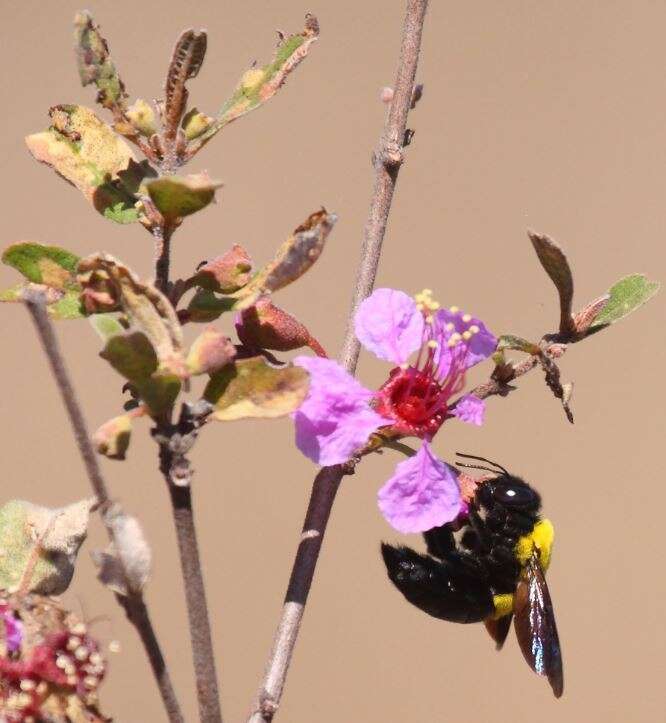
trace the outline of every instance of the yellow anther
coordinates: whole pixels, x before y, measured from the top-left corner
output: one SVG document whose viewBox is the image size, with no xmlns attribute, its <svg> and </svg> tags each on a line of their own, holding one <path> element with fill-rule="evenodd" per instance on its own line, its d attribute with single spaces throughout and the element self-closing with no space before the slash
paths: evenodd
<svg viewBox="0 0 666 723">
<path fill-rule="evenodd" d="M 470 322 L 472 317 L 471 316 L 470 314 L 465 314 L 462 316 L 462 320 L 464 323 L 468 323 Z"/>
<path fill-rule="evenodd" d="M 458 342 L 458 340 L 452 337 L 448 340 L 447 345 L 449 348 L 453 348 Z"/>
<path fill-rule="evenodd" d="M 456 332 L 451 335 L 451 339 L 456 340 L 454 341 L 459 342 L 461 339 L 462 338 L 460 333 Z"/>
<path fill-rule="evenodd" d="M 425 308 L 423 303 L 419 302 L 418 304 L 417 302 L 417 309 L 422 312 L 424 309 Z"/>
<path fill-rule="evenodd" d="M 445 329 L 448 331 L 452 331 L 455 329 L 455 325 L 451 322 L 450 322 L 445 325 Z"/>
<path fill-rule="evenodd" d="M 427 343 L 428 348 L 435 349 L 437 349 L 439 345 L 439 343 L 435 340 L 429 340 Z"/>
<path fill-rule="evenodd" d="M 471 340 L 472 334 L 469 330 L 465 331 L 464 331 L 462 335 L 463 340 L 468 341 L 469 341 L 470 338 Z"/>
<path fill-rule="evenodd" d="M 431 304 L 431 309 L 434 311 L 439 309 L 440 307 L 440 303 L 435 301 L 434 300 Z"/>
<path fill-rule="evenodd" d="M 434 318 L 431 314 L 425 317 L 425 322 L 428 324 L 432 324 L 434 320 Z"/>
<path fill-rule="evenodd" d="M 468 330 L 473 334 L 475 334 L 479 333 L 480 330 L 478 326 L 476 325 L 471 325 Z"/>
<path fill-rule="evenodd" d="M 456 306 L 451 306 L 449 309 L 450 313 L 455 314 L 456 314 L 459 312 L 459 308 Z"/>
</svg>

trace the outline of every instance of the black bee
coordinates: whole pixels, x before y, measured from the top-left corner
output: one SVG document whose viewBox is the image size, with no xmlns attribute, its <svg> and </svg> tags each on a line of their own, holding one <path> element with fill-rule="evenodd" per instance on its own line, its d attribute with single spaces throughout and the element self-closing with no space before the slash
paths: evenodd
<svg viewBox="0 0 666 723">
<path fill-rule="evenodd" d="M 423 533 L 429 555 L 423 555 L 405 546 L 397 547 L 382 543 L 382 553 L 390 579 L 409 602 L 433 617 L 460 623 L 484 622 L 499 651 L 507 637 L 513 616 L 517 638 L 526 661 L 536 673 L 547 677 L 557 698 L 563 693 L 563 672 L 561 650 L 550 596 L 544 575 L 549 565 L 553 539 L 553 527 L 550 521 L 540 517 L 541 501 L 539 494 L 528 484 L 499 465 L 483 458 L 469 455 L 458 455 L 488 463 L 497 469 L 465 464 L 459 465 L 484 469 L 496 475 L 479 483 L 469 504 L 469 514 L 460 522 L 446 524 Z"/>
</svg>

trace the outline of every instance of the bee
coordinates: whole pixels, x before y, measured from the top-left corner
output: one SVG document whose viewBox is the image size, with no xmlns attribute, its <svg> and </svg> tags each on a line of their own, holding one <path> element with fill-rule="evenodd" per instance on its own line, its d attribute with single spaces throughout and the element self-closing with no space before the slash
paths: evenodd
<svg viewBox="0 0 666 723">
<path fill-rule="evenodd" d="M 552 523 L 540 516 L 541 497 L 529 484 L 497 464 L 481 457 L 459 454 L 458 456 L 490 464 L 492 468 L 471 464 L 457 463 L 461 466 L 487 470 L 493 475 L 480 479 L 469 499 L 467 514 L 455 521 L 424 532 L 428 555 L 421 554 L 407 547 L 382 544 L 382 554 L 390 580 L 409 602 L 433 617 L 459 623 L 484 622 L 499 651 L 502 647 L 510 630 L 512 617 L 520 648 L 528 664 L 534 672 L 547 678 L 557 699 L 563 694 L 563 671 L 562 656 L 552 603 L 545 577 L 550 561 L 554 533 Z"/>
</svg>

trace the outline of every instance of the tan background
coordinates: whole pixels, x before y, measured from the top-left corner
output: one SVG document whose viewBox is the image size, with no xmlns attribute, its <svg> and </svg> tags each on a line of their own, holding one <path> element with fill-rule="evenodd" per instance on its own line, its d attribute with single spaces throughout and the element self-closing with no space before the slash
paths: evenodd
<svg viewBox="0 0 666 723">
<path fill-rule="evenodd" d="M 459 449 L 496 458 L 537 484 L 559 535 L 550 581 L 558 616 L 566 666 L 566 696 L 556 703 L 545 683 L 529 673 L 513 640 L 497 655 L 481 628 L 440 623 L 409 607 L 387 582 L 378 553 L 379 539 L 398 539 L 378 513 L 374 495 L 397 459 L 370 459 L 346 484 L 337 502 L 285 696 L 280 721 L 428 721 L 657 722 L 664 717 L 664 505 L 663 434 L 664 296 L 621 325 L 570 351 L 562 365 L 565 378 L 576 380 L 574 427 L 534 373 L 510 399 L 492 401 L 483 431 L 451 423 L 435 443 L 444 457 Z M 490 2 L 471 3 L 433 2 L 427 21 L 419 79 L 426 84 L 425 97 L 409 123 L 417 132 L 399 183 L 378 282 L 412 291 L 429 285 L 441 301 L 476 312 L 493 329 L 534 338 L 555 325 L 555 296 L 526 239 L 527 226 L 552 235 L 567 247 L 575 270 L 579 304 L 604 291 L 615 279 L 635 270 L 666 278 L 664 195 L 666 176 L 665 2 Z M 218 204 L 188 221 L 175 241 L 173 272 L 184 276 L 196 263 L 240 241 L 262 262 L 291 229 L 322 203 L 341 215 L 324 258 L 306 278 L 280 295 L 280 302 L 307 322 L 331 351 L 339 346 L 371 187 L 370 156 L 384 117 L 377 91 L 393 79 L 403 10 L 401 2 L 200 2 L 187 4 L 90 1 L 132 95 L 158 96 L 173 40 L 184 26 L 208 28 L 209 58 L 190 91 L 198 107 L 213 113 L 251 60 L 271 57 L 275 28 L 299 30 L 306 9 L 319 15 L 323 33 L 310 58 L 270 105 L 224 131 L 193 163 L 227 182 Z M 207 429 L 194 453 L 197 513 L 227 721 L 241 721 L 257 684 L 278 614 L 314 468 L 293 447 L 290 421 L 243 423 Z M 22 239 L 61 244 L 82 255 L 103 248 L 149 276 L 152 241 L 140 227 L 118 227 L 96 215 L 77 192 L 28 158 L 21 136 L 45 126 L 47 107 L 58 102 L 92 103 L 92 91 L 80 89 L 71 53 L 71 21 L 77 2 L 1 2 L 2 171 L 2 244 Z M 2 371 L 8 381 L 1 397 L 3 493 L 57 506 L 89 493 L 62 407 L 23 309 L 15 306 L 2 308 Z M 127 462 L 103 464 L 114 493 L 142 520 L 154 551 L 155 570 L 147 595 L 189 721 L 195 719 L 190 657 L 173 531 L 147 425 L 138 425 Z M 86 549 L 68 599 L 88 617 L 106 616 L 94 625 L 100 638 L 123 642 L 104 689 L 104 709 L 118 721 L 162 721 L 160 704 L 139 645 L 110 595 L 97 584 Z M 68 322 L 57 328 L 92 426 L 118 412 L 120 381 L 96 355 L 99 341 L 85 323 Z M 359 371 L 366 384 L 379 384 L 386 368 L 364 357 Z M 104 540 L 96 520 L 88 549 Z M 16 276 L 3 267 L 0 282 L 7 287 Z"/>
</svg>

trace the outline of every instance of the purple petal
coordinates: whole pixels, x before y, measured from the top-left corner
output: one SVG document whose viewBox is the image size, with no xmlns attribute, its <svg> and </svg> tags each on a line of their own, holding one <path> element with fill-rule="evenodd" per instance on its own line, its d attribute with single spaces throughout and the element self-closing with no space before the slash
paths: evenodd
<svg viewBox="0 0 666 723">
<path fill-rule="evenodd" d="M 481 320 L 462 313 L 458 310 L 441 309 L 436 313 L 435 322 L 437 326 L 437 338 L 441 339 L 443 345 L 450 337 L 455 332 L 462 335 L 473 327 L 478 330 L 467 340 L 462 342 L 466 347 L 467 352 L 464 361 L 465 368 L 469 368 L 490 357 L 495 351 L 497 344 L 497 339 L 487 328 Z"/>
<path fill-rule="evenodd" d="M 462 421 L 477 426 L 482 426 L 484 419 L 486 406 L 484 401 L 471 393 L 460 398 L 453 411 L 454 416 L 458 417 Z"/>
<path fill-rule="evenodd" d="M 23 623 L 18 619 L 14 615 L 10 610 L 2 610 L 2 616 L 4 627 L 6 649 L 10 652 L 14 652 L 20 649 L 23 637 Z"/>
<path fill-rule="evenodd" d="M 378 492 L 378 502 L 380 510 L 389 523 L 397 530 L 404 533 L 415 533 L 422 532 L 451 521 L 456 518 L 461 509 L 461 498 L 456 471 L 451 467 L 434 456 L 428 443 L 424 442 L 416 455 L 398 464 L 394 475 Z"/>
<path fill-rule="evenodd" d="M 336 362 L 326 358 L 299 356 L 293 362 L 310 373 L 310 386 L 308 395 L 298 410 L 293 414 L 296 430 L 296 445 L 303 454 L 316 463 L 325 466 L 342 463 L 350 459 L 354 453 L 363 447 L 371 434 L 381 427 L 390 424 L 392 420 L 383 417 L 370 408 L 369 402 L 374 395 L 350 375 Z"/>
<path fill-rule="evenodd" d="M 422 313 L 418 310 L 415 300 L 402 291 L 385 288 L 381 288 L 376 290 L 360 304 L 355 316 L 355 334 L 366 348 L 381 359 L 398 364 L 404 363 L 414 351 L 420 348 L 423 338 L 424 321 Z"/>
</svg>

